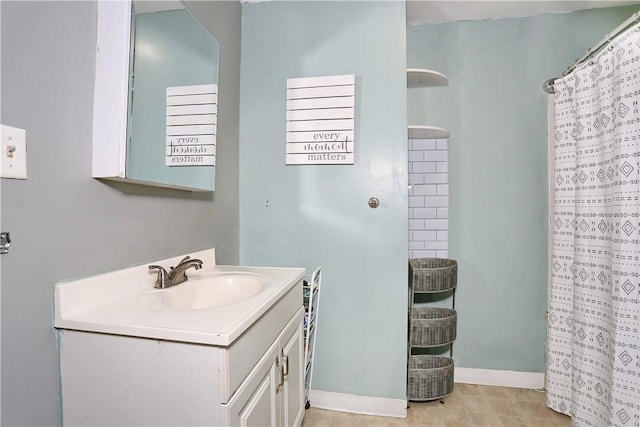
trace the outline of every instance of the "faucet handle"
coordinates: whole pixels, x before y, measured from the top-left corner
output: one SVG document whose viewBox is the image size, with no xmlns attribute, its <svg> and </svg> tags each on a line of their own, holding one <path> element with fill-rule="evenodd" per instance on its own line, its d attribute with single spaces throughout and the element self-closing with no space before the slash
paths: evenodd
<svg viewBox="0 0 640 427">
<path fill-rule="evenodd" d="M 180 261 L 179 262 L 176 267 L 177 267 L 179 265 L 184 263 L 190 259 L 191 259 L 190 256 L 186 256 Z M 175 268 L 175 267 L 171 267 L 172 269 Z"/>
<path fill-rule="evenodd" d="M 155 288 L 157 288 L 161 289 L 166 287 L 168 283 L 168 274 L 164 267 L 157 265 L 150 265 L 148 268 L 150 272 L 155 271 L 157 271 L 157 278 L 155 284 Z"/>
</svg>

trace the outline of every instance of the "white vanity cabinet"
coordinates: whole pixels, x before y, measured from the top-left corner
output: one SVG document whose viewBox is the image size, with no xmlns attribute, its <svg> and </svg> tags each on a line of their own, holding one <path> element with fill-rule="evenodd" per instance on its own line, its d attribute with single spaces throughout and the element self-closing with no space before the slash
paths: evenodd
<svg viewBox="0 0 640 427">
<path fill-rule="evenodd" d="M 302 269 L 250 268 L 273 279 L 272 285 L 256 297 L 228 307 L 199 310 L 150 309 L 138 304 L 139 292 L 122 296 L 101 306 L 88 301 L 89 296 L 99 294 L 98 286 L 86 281 L 61 285 L 56 290 L 56 324 L 59 340 L 63 425 L 144 426 L 300 426 L 304 414 L 303 327 Z M 224 336 L 220 331 L 222 324 L 236 314 L 239 323 L 249 325 Z M 111 284 L 117 283 L 120 276 L 100 276 L 99 281 Z M 86 309 L 77 308 L 76 301 L 82 301 Z M 214 267 L 224 272 L 226 267 Z"/>
</svg>

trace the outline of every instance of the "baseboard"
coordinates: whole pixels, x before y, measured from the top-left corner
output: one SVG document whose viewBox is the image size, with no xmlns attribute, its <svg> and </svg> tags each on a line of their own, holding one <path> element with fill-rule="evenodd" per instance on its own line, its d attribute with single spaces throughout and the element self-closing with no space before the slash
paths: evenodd
<svg viewBox="0 0 640 427">
<path fill-rule="evenodd" d="M 310 403 L 312 407 L 336 411 L 399 418 L 407 418 L 407 401 L 403 399 L 396 399 L 364 396 L 310 389 Z M 456 367 L 454 371 L 454 382 L 459 383 L 509 387 L 531 389 L 544 389 L 544 373 L 514 371 Z"/>
<path fill-rule="evenodd" d="M 456 367 L 454 371 L 454 382 L 461 383 L 485 385 L 520 388 L 533 389 L 544 389 L 544 373 L 512 371 L 506 370 L 496 370 L 473 368 L 468 368 Z"/>
<path fill-rule="evenodd" d="M 344 412 L 400 418 L 406 418 L 407 414 L 407 401 L 404 399 L 399 399 L 372 397 L 340 393 L 311 389 L 309 398 L 311 406 L 316 408 Z"/>
</svg>

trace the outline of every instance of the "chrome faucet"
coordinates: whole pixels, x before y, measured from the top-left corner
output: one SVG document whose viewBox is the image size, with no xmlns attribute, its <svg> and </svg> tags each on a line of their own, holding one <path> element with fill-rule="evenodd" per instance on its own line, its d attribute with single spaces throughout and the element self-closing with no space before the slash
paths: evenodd
<svg viewBox="0 0 640 427">
<path fill-rule="evenodd" d="M 168 272 L 164 267 L 157 265 L 149 265 L 149 271 L 157 271 L 157 278 L 155 284 L 155 288 L 164 289 L 181 283 L 187 280 L 186 271 L 188 268 L 193 267 L 197 270 L 201 269 L 203 264 L 202 260 L 198 259 L 192 259 L 188 256 L 185 256 L 175 267 L 171 267 Z"/>
</svg>

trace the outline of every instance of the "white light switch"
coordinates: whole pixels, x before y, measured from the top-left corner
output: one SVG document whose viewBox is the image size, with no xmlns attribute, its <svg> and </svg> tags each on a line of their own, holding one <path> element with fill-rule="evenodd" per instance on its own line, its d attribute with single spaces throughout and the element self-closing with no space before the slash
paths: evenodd
<svg viewBox="0 0 640 427">
<path fill-rule="evenodd" d="M 27 179 L 26 133 L 26 130 L 4 125 L 1 125 L 0 140 L 0 178 Z"/>
</svg>

